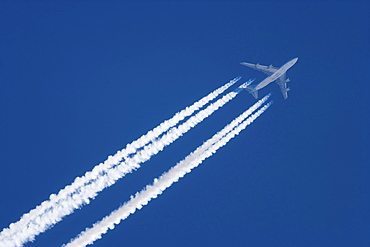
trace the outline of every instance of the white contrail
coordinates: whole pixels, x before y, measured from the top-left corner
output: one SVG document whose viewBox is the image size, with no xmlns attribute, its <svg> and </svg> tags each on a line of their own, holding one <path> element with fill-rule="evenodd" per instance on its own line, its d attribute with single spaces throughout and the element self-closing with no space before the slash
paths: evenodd
<svg viewBox="0 0 370 247">
<path fill-rule="evenodd" d="M 162 134 L 172 127 L 176 125 L 181 121 L 192 114 L 217 97 L 240 79 L 240 77 L 237 77 L 209 94 L 185 109 L 177 113 L 170 119 L 163 122 L 158 126 L 132 143 L 126 145 L 125 149 L 120 150 L 114 155 L 109 157 L 105 162 L 95 166 L 93 170 L 85 173 L 85 175 L 81 177 L 77 177 L 73 183 L 60 190 L 57 195 L 54 194 L 50 195 L 50 199 L 45 201 L 29 212 L 24 214 L 18 222 L 10 224 L 9 228 L 4 228 L 0 234 L 0 246 L 21 246 L 26 242 L 34 240 L 35 236 L 49 228 L 53 225 L 60 221 L 62 217 L 70 213 L 60 215 L 59 218 L 49 219 L 47 223 L 41 219 L 51 212 L 62 211 L 64 210 L 63 202 L 75 196 L 74 194 L 79 193 L 84 186 L 90 183 L 103 174 L 108 170 L 119 163 L 119 162 L 157 138 Z M 85 203 L 81 201 L 80 205 L 76 203 L 75 209 Z"/>
<path fill-rule="evenodd" d="M 24 238 L 24 236 L 34 235 L 36 233 L 42 232 L 46 230 L 48 226 L 52 225 L 60 221 L 63 216 L 71 214 L 76 209 L 84 204 L 88 204 L 90 199 L 95 197 L 97 193 L 112 185 L 126 174 L 140 167 L 139 164 L 148 160 L 160 151 L 166 146 L 170 144 L 213 113 L 214 112 L 231 100 L 239 93 L 235 90 L 223 96 L 222 98 L 211 104 L 205 109 L 202 110 L 177 127 L 174 127 L 169 130 L 162 136 L 135 153 L 132 157 L 128 157 L 118 165 L 109 169 L 90 183 L 83 186 L 75 193 L 70 196 L 65 198 L 61 203 L 57 203 L 54 207 L 47 211 L 30 224 L 28 228 L 18 233 L 17 237 Z"/>
<path fill-rule="evenodd" d="M 221 147 L 227 144 L 227 142 L 237 135 L 250 124 L 268 108 L 271 104 L 271 102 L 262 107 L 261 109 L 248 118 L 247 117 L 259 106 L 269 98 L 269 94 L 233 121 L 222 130 L 216 134 L 184 159 L 178 163 L 167 172 L 155 179 L 152 185 L 147 185 L 144 189 L 132 196 L 130 200 L 99 222 L 95 223 L 92 228 L 87 229 L 78 235 L 78 236 L 65 246 L 70 247 L 76 247 L 85 246 L 91 244 L 98 239 L 110 229 L 114 229 L 115 225 L 119 223 L 137 210 L 148 204 L 150 200 L 157 197 L 166 189 L 176 182 L 186 174 L 199 165 L 205 159 L 211 156 Z"/>
</svg>

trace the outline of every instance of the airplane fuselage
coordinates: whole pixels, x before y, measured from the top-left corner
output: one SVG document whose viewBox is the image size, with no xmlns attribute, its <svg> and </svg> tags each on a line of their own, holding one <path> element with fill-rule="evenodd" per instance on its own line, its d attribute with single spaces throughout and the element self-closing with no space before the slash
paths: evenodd
<svg viewBox="0 0 370 247">
<path fill-rule="evenodd" d="M 255 87 L 254 90 L 258 90 L 266 86 L 272 82 L 276 80 L 284 74 L 285 74 L 288 69 L 290 68 L 297 62 L 298 58 L 295 58 L 285 64 L 281 67 L 275 72 L 270 76 L 266 78 Z"/>
</svg>

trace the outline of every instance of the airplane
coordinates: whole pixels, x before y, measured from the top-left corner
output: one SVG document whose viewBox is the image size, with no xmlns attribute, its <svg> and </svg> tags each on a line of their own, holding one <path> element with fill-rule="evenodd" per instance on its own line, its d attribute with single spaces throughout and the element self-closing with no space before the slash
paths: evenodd
<svg viewBox="0 0 370 247">
<path fill-rule="evenodd" d="M 291 60 L 285 64 L 281 67 L 279 68 L 271 66 L 273 65 L 268 66 L 264 66 L 259 64 L 254 64 L 243 62 L 239 64 L 258 70 L 268 75 L 268 77 L 258 84 L 254 86 L 247 86 L 246 89 L 249 93 L 251 93 L 257 100 L 258 96 L 258 90 L 259 90 L 274 81 L 277 80 L 277 84 L 279 85 L 284 98 L 285 99 L 289 98 L 287 92 L 291 89 L 287 87 L 286 83 L 290 81 L 290 79 L 286 79 L 286 71 L 290 68 L 297 62 L 298 58 L 298 57 Z"/>
</svg>

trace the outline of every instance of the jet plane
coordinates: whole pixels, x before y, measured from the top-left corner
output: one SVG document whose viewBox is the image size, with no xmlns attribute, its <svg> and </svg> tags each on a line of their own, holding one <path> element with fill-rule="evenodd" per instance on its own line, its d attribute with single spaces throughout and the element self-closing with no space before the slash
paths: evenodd
<svg viewBox="0 0 370 247">
<path fill-rule="evenodd" d="M 257 99 L 258 97 L 258 90 L 266 86 L 272 82 L 276 80 L 277 80 L 277 84 L 279 85 L 284 98 L 285 99 L 289 98 L 287 92 L 291 89 L 287 88 L 287 87 L 286 83 L 290 81 L 290 79 L 286 79 L 286 71 L 290 68 L 297 62 L 298 58 L 298 57 L 291 60 L 285 64 L 281 67 L 279 68 L 271 66 L 273 65 L 267 66 L 266 66 L 258 64 L 254 64 L 243 62 L 241 64 L 248 67 L 258 70 L 268 75 L 268 77 L 263 80 L 263 81 L 256 85 L 251 85 L 246 87 L 246 90 L 250 93 Z"/>
</svg>

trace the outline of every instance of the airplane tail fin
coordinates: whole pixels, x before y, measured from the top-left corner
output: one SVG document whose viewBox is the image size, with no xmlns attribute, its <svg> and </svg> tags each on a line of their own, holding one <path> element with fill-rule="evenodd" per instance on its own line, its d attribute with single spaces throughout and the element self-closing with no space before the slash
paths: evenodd
<svg viewBox="0 0 370 247">
<path fill-rule="evenodd" d="M 250 93 L 252 94 L 255 99 L 259 98 L 258 97 L 258 90 L 255 90 L 255 87 L 247 86 L 245 89 Z"/>
</svg>

